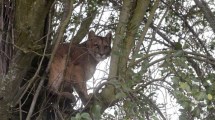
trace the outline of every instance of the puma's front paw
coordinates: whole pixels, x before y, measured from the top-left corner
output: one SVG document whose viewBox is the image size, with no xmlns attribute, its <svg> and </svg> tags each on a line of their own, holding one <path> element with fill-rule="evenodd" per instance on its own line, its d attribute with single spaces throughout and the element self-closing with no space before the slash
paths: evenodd
<svg viewBox="0 0 215 120">
<path fill-rule="evenodd" d="M 68 92 L 61 92 L 60 95 L 61 98 L 65 99 L 65 98 L 69 100 L 70 103 L 74 103 L 76 100 L 75 96 L 72 94 Z"/>
</svg>

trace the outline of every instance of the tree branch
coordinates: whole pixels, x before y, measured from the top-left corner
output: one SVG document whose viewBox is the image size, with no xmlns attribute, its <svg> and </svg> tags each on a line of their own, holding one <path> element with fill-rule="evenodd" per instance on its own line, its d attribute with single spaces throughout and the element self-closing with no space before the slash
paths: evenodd
<svg viewBox="0 0 215 120">
<path fill-rule="evenodd" d="M 204 0 L 199 0 L 201 1 L 197 0 L 194 0 L 196 4 L 201 10 L 205 16 L 206 19 L 210 25 L 210 26 L 215 34 L 215 20 L 214 22 L 215 18 L 214 13 L 213 13 L 207 4 Z"/>
<path fill-rule="evenodd" d="M 138 30 L 141 23 L 148 7 L 149 6 L 150 0 L 137 0 L 136 2 L 136 6 L 134 11 L 133 13 L 129 13 L 131 14 L 131 18 L 128 24 L 126 37 L 123 41 L 122 56 L 120 60 L 121 62 L 119 64 L 120 69 L 121 67 L 120 73 L 121 71 L 121 75 L 125 75 L 126 67 L 127 69 L 127 64 L 132 47 L 134 46 L 135 38 L 137 31 Z"/>
<path fill-rule="evenodd" d="M 126 0 L 124 0 L 123 3 L 121 11 L 120 10 L 119 22 L 117 26 L 115 37 L 115 39 L 113 41 L 113 45 L 112 49 L 110 65 L 109 80 L 115 80 L 110 78 L 116 78 L 114 77 L 118 76 L 118 70 L 119 58 L 120 56 L 114 53 L 120 53 L 121 51 L 122 40 L 124 39 L 126 30 L 127 23 L 130 15 L 131 4 L 130 1 Z M 102 91 L 100 95 L 103 102 L 108 104 L 113 102 L 115 99 L 115 87 L 111 85 L 107 85 L 106 87 L 102 89 Z M 105 105 L 103 109 L 104 109 L 108 106 Z"/>
<path fill-rule="evenodd" d="M 35 96 L 34 94 L 33 100 L 30 107 L 29 112 L 27 116 L 26 120 L 30 120 L 31 118 L 31 116 L 35 107 L 36 102 L 39 95 L 39 93 L 45 80 L 46 76 L 48 72 L 54 56 L 56 52 L 58 46 L 62 38 L 70 19 L 72 14 L 72 10 L 74 1 L 72 0 L 67 0 L 66 2 L 65 0 L 64 6 L 65 4 L 65 9 L 64 14 L 62 19 L 62 23 L 60 25 L 58 29 L 58 32 L 56 37 L 55 46 L 54 46 L 50 60 L 44 74 L 43 73 L 42 79 L 41 79 L 36 91 Z"/>
</svg>

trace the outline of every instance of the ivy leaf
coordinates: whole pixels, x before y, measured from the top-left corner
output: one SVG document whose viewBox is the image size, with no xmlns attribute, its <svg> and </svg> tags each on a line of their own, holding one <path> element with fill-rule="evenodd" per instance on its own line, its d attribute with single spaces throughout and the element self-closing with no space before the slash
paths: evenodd
<svg viewBox="0 0 215 120">
<path fill-rule="evenodd" d="M 126 97 L 126 94 L 124 92 L 120 92 L 118 93 L 117 93 L 115 97 L 117 98 L 115 99 L 120 99 Z"/>
<path fill-rule="evenodd" d="M 133 57 L 135 58 L 139 58 L 143 57 L 143 54 L 141 54 L 137 53 L 139 54 L 134 54 Z"/>
<path fill-rule="evenodd" d="M 76 115 L 76 120 L 81 120 L 81 114 L 79 113 L 77 114 Z"/>
<path fill-rule="evenodd" d="M 181 88 L 183 88 L 181 89 L 188 91 L 186 92 L 191 92 L 190 86 L 189 86 L 187 82 L 181 82 L 179 83 L 180 87 Z"/>
<path fill-rule="evenodd" d="M 208 100 L 212 100 L 213 98 L 214 97 L 210 94 L 207 95 Z"/>
<path fill-rule="evenodd" d="M 204 92 L 200 92 L 197 97 L 197 100 L 200 101 L 204 100 L 206 97 L 206 93 Z"/>
<path fill-rule="evenodd" d="M 154 115 L 152 116 L 153 120 L 160 120 L 155 116 L 157 115 Z"/>
<path fill-rule="evenodd" d="M 90 113 L 84 113 L 80 115 L 82 116 L 81 117 L 85 120 L 92 120 L 89 114 Z"/>
<path fill-rule="evenodd" d="M 177 50 L 182 50 L 182 46 L 180 42 L 175 42 L 174 45 L 174 49 Z"/>
<path fill-rule="evenodd" d="M 183 51 L 180 50 L 175 53 L 174 54 L 175 57 L 182 56 L 183 55 Z"/>
<path fill-rule="evenodd" d="M 196 109 L 195 107 L 193 111 L 194 115 L 194 116 L 199 117 L 200 117 L 200 113 L 201 111 L 199 107 L 196 107 Z"/>
<path fill-rule="evenodd" d="M 99 120 L 101 115 L 101 106 L 99 105 L 94 105 L 93 108 L 93 116 L 95 120 Z"/>
<path fill-rule="evenodd" d="M 181 89 L 182 88 L 184 91 L 186 89 L 188 85 L 187 82 L 180 82 L 179 84 Z"/>
</svg>

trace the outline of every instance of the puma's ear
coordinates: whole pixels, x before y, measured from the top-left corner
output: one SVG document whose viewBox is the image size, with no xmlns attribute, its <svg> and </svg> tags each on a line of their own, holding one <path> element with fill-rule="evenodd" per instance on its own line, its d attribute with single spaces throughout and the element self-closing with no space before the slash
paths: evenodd
<svg viewBox="0 0 215 120">
<path fill-rule="evenodd" d="M 91 30 L 88 35 L 88 38 L 91 38 L 95 36 L 95 32 L 92 30 Z"/>
<path fill-rule="evenodd" d="M 110 32 L 105 36 L 110 43 L 111 43 L 112 35 L 112 33 Z"/>
</svg>

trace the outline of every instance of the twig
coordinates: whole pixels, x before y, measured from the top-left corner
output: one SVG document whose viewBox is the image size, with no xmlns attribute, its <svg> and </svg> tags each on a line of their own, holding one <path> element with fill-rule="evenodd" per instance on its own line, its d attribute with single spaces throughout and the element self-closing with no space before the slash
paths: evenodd
<svg viewBox="0 0 215 120">
<path fill-rule="evenodd" d="M 52 52 L 52 54 L 50 60 L 46 69 L 39 84 L 35 94 L 28 114 L 26 120 L 30 120 L 31 118 L 31 116 L 33 112 L 36 102 L 37 99 L 40 91 L 42 87 L 46 77 L 46 75 L 48 72 L 52 61 L 57 50 L 58 44 L 60 43 L 61 39 L 62 38 L 67 25 L 68 25 L 70 18 L 72 14 L 71 14 L 73 6 L 73 2 L 75 1 L 71 0 L 67 0 L 65 4 L 65 11 L 63 16 L 61 25 L 59 26 L 58 31 L 59 32 L 56 37 L 56 41 L 55 41 L 56 43 Z"/>
<path fill-rule="evenodd" d="M 19 101 L 19 112 L 20 120 L 22 120 L 22 110 L 21 105 L 21 101 Z"/>
<path fill-rule="evenodd" d="M 147 96 L 143 94 L 143 95 L 147 100 L 148 101 L 150 106 L 151 106 L 159 113 L 163 120 L 166 120 L 165 116 L 163 114 L 160 110 L 152 101 L 153 100 L 150 100 Z"/>
<path fill-rule="evenodd" d="M 31 120 L 31 116 L 33 112 L 37 99 L 39 95 L 39 93 L 44 83 L 46 77 L 47 76 L 43 75 L 41 80 L 35 93 L 34 97 L 32 101 L 31 106 L 28 113 L 26 120 Z"/>
<path fill-rule="evenodd" d="M 149 28 L 149 27 L 151 24 L 152 23 L 155 12 L 159 4 L 159 0 L 156 0 L 156 1 L 150 13 L 150 15 L 146 23 L 143 31 L 141 35 L 140 39 L 137 44 L 134 51 L 133 56 L 137 54 L 145 37 L 146 34 Z M 133 60 L 134 63 L 134 58 L 136 57 L 133 57 L 132 61 Z M 162 19 L 161 20 L 162 22 Z"/>
<path fill-rule="evenodd" d="M 25 88 L 24 87 L 24 91 L 19 91 L 23 93 L 21 95 L 20 97 L 18 93 L 17 97 L 19 97 L 17 101 L 15 103 L 15 105 L 19 103 L 19 102 L 22 98 L 29 88 L 34 82 L 39 73 L 39 72 L 41 69 L 43 61 L 45 57 L 46 52 L 48 44 L 48 39 L 46 40 L 45 46 L 42 57 L 38 66 L 37 70 L 34 75 L 29 81 L 29 82 Z M 46 37 L 49 38 L 49 33 L 46 35 L 48 36 Z M 14 98 L 16 99 L 16 97 Z"/>
</svg>

